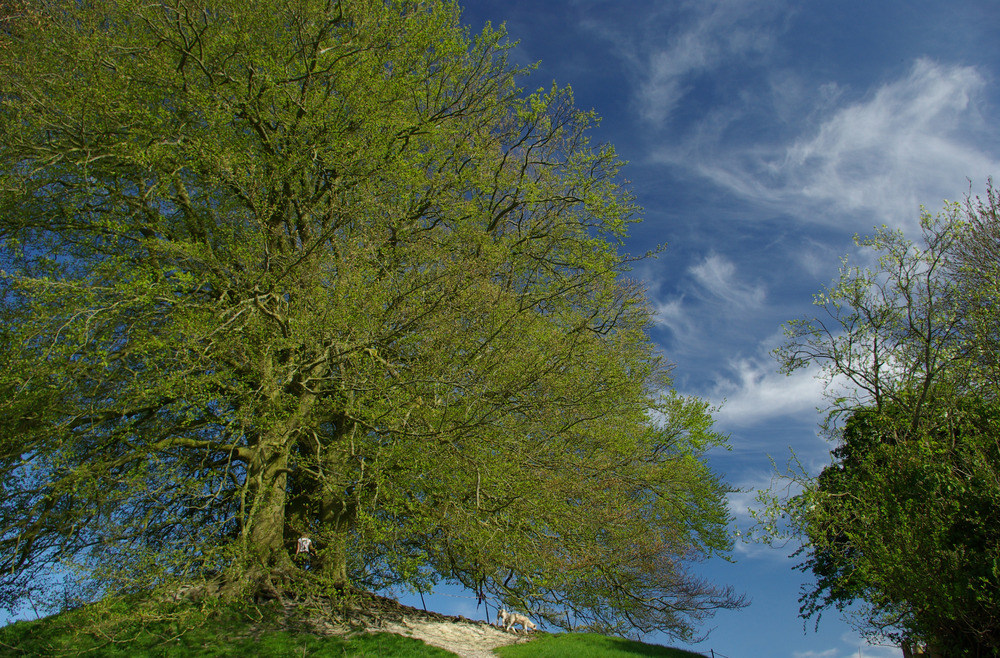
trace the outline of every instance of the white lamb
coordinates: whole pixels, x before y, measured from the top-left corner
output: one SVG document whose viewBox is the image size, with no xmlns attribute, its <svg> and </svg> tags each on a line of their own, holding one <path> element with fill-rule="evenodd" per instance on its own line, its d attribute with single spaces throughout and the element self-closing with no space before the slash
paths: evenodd
<svg viewBox="0 0 1000 658">
<path fill-rule="evenodd" d="M 521 614 L 509 612 L 504 609 L 498 610 L 497 622 L 503 622 L 504 630 L 509 631 L 512 629 L 517 633 L 516 625 L 520 624 L 524 632 L 531 630 L 536 630 L 536 625 L 527 617 Z"/>
</svg>

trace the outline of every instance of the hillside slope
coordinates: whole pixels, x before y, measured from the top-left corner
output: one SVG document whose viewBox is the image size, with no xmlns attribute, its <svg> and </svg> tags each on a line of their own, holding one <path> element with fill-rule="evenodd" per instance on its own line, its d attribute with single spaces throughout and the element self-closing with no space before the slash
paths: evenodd
<svg viewBox="0 0 1000 658">
<path fill-rule="evenodd" d="M 0 628 L 0 656 L 139 656 L 196 657 L 299 656 L 317 658 L 348 656 L 391 658 L 460 656 L 464 658 L 486 658 L 528 656 L 664 656 L 668 658 L 700 658 L 700 654 L 591 634 L 510 633 L 486 622 L 422 611 L 380 596 L 366 594 L 335 606 L 314 601 L 290 601 L 237 605 L 211 600 L 199 604 L 141 600 L 104 602 L 34 621 L 22 621 Z"/>
</svg>

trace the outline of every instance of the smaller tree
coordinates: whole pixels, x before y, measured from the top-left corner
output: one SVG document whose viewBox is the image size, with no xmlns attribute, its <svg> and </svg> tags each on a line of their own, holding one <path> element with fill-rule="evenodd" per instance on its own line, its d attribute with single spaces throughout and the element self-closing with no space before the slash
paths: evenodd
<svg viewBox="0 0 1000 658">
<path fill-rule="evenodd" d="M 874 251 L 878 256 L 873 266 L 859 266 L 844 257 L 836 282 L 815 296 L 814 304 L 821 310 L 815 317 L 792 320 L 785 325 L 786 343 L 773 354 L 786 374 L 809 365 L 819 365 L 828 387 L 830 404 L 824 426 L 835 435 L 839 416 L 872 405 L 878 410 L 891 403 L 910 410 L 912 422 L 916 422 L 930 393 L 939 383 L 968 381 L 969 368 L 962 330 L 965 320 L 960 312 L 960 292 L 952 275 L 958 241 L 964 227 L 962 206 L 949 203 L 937 217 L 926 214 L 921 218 L 922 244 L 917 245 L 900 231 L 881 226 L 872 237 L 854 237 L 856 246 Z"/>
<path fill-rule="evenodd" d="M 939 216 L 923 215 L 921 244 L 912 243 L 900 232 L 883 228 L 856 243 L 878 253 L 873 267 L 859 267 L 844 261 L 838 280 L 815 298 L 822 313 L 786 324 L 787 343 L 774 353 L 786 372 L 819 364 L 831 398 L 823 428 L 838 442 L 833 463 L 814 478 L 798 465 L 787 473 L 797 492 L 786 499 L 764 491 L 757 514 L 765 541 L 791 538 L 801 542 L 799 568 L 817 578 L 801 595 L 801 616 L 809 618 L 832 606 L 844 612 L 858 602 L 857 625 L 867 634 L 893 637 L 903 642 L 922 641 L 955 656 L 995 655 L 1000 648 L 1000 600 L 996 595 L 999 574 L 996 530 L 1000 516 L 1000 454 L 997 449 L 998 409 L 995 358 L 998 286 L 998 197 L 990 183 L 987 197 L 947 206 Z"/>
<path fill-rule="evenodd" d="M 1000 191 L 995 189 L 991 179 L 984 196 L 967 200 L 962 209 L 963 222 L 948 262 L 950 273 L 960 293 L 958 315 L 961 319 L 962 339 L 974 373 L 970 380 L 988 395 L 995 395 L 1000 388 L 1000 325 L 997 321 L 997 314 L 1000 307 Z"/>
<path fill-rule="evenodd" d="M 1000 648 L 1000 516 L 1000 452 L 995 438 L 1000 427 L 1000 407 L 980 398 L 968 397 L 932 405 L 934 411 L 923 414 L 918 427 L 913 429 L 907 408 L 897 406 L 856 410 L 844 424 L 841 444 L 834 452 L 835 461 L 796 498 L 798 531 L 807 542 L 800 570 L 814 574 L 816 581 L 801 597 L 803 615 L 812 616 L 831 606 L 843 611 L 856 601 L 864 601 L 863 615 L 868 631 L 906 642 L 917 639 L 956 656 L 994 656 Z"/>
</svg>

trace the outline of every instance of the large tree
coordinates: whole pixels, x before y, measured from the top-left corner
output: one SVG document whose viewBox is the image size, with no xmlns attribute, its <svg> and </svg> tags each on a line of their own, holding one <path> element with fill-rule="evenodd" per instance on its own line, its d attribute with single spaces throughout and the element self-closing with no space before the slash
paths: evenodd
<svg viewBox="0 0 1000 658">
<path fill-rule="evenodd" d="M 575 109 L 568 88 L 522 93 L 504 33 L 488 28 L 470 38 L 453 3 L 436 0 L 296 0 L 250 3 L 241 0 L 87 1 L 24 0 L 0 32 L 0 293 L 2 297 L 0 567 L 5 602 L 16 604 L 39 575 L 73 562 L 101 592 L 146 588 L 168 580 L 221 572 L 222 591 L 278 592 L 295 581 L 330 587 L 430 586 L 441 577 L 542 613 L 555 623 L 585 622 L 611 629 L 689 633 L 695 620 L 738 599 L 687 574 L 690 561 L 729 548 L 724 484 L 704 465 L 703 451 L 722 442 L 703 403 L 671 393 L 666 366 L 646 335 L 651 316 L 642 289 L 623 277 L 631 260 L 618 249 L 638 210 L 618 181 L 619 161 L 612 148 L 588 143 L 592 114 Z M 306 534 L 320 549 L 308 573 L 294 564 L 289 551 Z"/>
<path fill-rule="evenodd" d="M 873 267 L 843 266 L 838 280 L 815 299 L 823 313 L 786 324 L 787 343 L 775 353 L 786 370 L 821 365 L 832 392 L 826 428 L 837 442 L 833 462 L 816 479 L 799 469 L 789 475 L 799 483 L 801 492 L 786 500 L 772 498 L 761 514 L 773 538 L 778 516 L 791 523 L 785 529 L 802 542 L 803 570 L 816 576 L 801 598 L 803 616 L 815 615 L 830 606 L 845 609 L 856 603 L 863 607 L 856 618 L 864 631 L 929 644 L 946 655 L 994 655 L 1000 648 L 1000 613 L 997 528 L 1000 523 L 1000 459 L 996 439 L 1000 421 L 995 355 L 998 293 L 996 237 L 998 233 L 997 197 L 990 183 L 986 197 L 962 204 L 949 204 L 938 217 L 923 216 L 920 245 L 885 227 L 858 244 L 876 251 Z"/>
</svg>

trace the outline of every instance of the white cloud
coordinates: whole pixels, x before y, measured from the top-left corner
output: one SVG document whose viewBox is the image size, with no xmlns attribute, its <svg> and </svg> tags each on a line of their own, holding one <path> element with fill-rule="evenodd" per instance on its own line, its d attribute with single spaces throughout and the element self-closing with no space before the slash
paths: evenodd
<svg viewBox="0 0 1000 658">
<path fill-rule="evenodd" d="M 715 253 L 711 253 L 700 262 L 690 268 L 690 273 L 698 285 L 714 299 L 721 301 L 727 305 L 745 309 L 761 306 L 765 302 L 766 290 L 762 285 L 754 285 L 742 280 L 737 273 L 735 265 L 727 259 Z"/>
<path fill-rule="evenodd" d="M 985 79 L 972 67 L 943 66 L 922 58 L 914 64 L 909 74 L 901 80 L 884 85 L 867 101 L 844 107 L 831 116 L 812 136 L 796 141 L 787 151 L 785 161 L 780 166 L 789 177 L 789 182 L 801 186 L 801 194 L 812 200 L 834 203 L 848 210 L 869 208 L 890 219 L 903 211 L 913 212 L 919 202 L 918 195 L 944 177 L 953 185 L 950 196 L 961 193 L 965 177 L 980 179 L 993 172 L 997 162 L 979 151 L 975 144 L 967 142 L 962 133 L 982 124 L 972 100 L 985 86 Z"/>
<path fill-rule="evenodd" d="M 726 151 L 721 144 L 689 144 L 685 150 L 667 149 L 657 154 L 657 160 L 684 167 L 692 151 L 709 152 L 692 166 L 695 171 L 738 195 L 795 212 L 805 219 L 841 223 L 846 215 L 864 216 L 869 228 L 872 215 L 881 223 L 904 225 L 915 223 L 921 202 L 933 209 L 945 198 L 959 198 L 967 189 L 969 180 L 978 185 L 1000 170 L 1000 159 L 984 150 L 982 139 L 991 130 L 982 99 L 988 81 L 976 67 L 941 64 L 928 59 L 918 59 L 903 78 L 885 83 L 861 100 L 845 103 L 843 89 L 828 82 L 819 87 L 813 104 L 820 119 L 785 145 L 771 146 L 759 144 Z"/>
<path fill-rule="evenodd" d="M 857 648 L 843 654 L 843 658 L 853 658 L 859 655 L 865 658 L 903 658 L 903 653 L 899 647 L 887 645 L 874 645 L 868 644 L 862 639 L 845 636 L 844 641 L 848 644 L 855 644 Z"/>
<path fill-rule="evenodd" d="M 657 323 L 670 329 L 679 343 L 687 347 L 694 347 L 709 338 L 717 342 L 724 330 L 733 331 L 732 323 L 723 322 L 724 327 L 709 327 L 708 322 L 719 323 L 720 318 L 731 317 L 732 311 L 737 309 L 743 316 L 762 310 L 768 294 L 763 284 L 747 281 L 732 261 L 716 253 L 710 253 L 688 268 L 684 281 L 679 284 L 676 293 L 663 298 L 658 273 L 649 266 L 637 273 L 646 281 L 650 298 L 654 300 Z"/>
<path fill-rule="evenodd" d="M 790 256 L 790 261 L 795 263 L 802 271 L 808 274 L 813 278 L 824 283 L 833 279 L 838 271 L 841 259 L 850 245 L 833 245 L 809 238 L 803 238 L 803 242 L 799 244 Z"/>
<path fill-rule="evenodd" d="M 796 651 L 792 654 L 794 658 L 857 658 L 861 656 L 865 658 L 901 658 L 903 654 L 901 650 L 895 647 L 879 646 L 872 646 L 860 639 L 853 637 L 843 637 L 845 644 L 857 645 L 851 649 L 841 649 L 833 648 L 821 651 Z"/>
<path fill-rule="evenodd" d="M 837 658 L 839 653 L 838 649 L 834 648 L 819 652 L 810 650 L 811 651 L 797 651 L 793 652 L 794 658 Z"/>
<path fill-rule="evenodd" d="M 768 470 L 755 469 L 748 473 L 741 473 L 742 481 L 736 486 L 737 490 L 727 495 L 727 506 L 734 519 L 739 530 L 745 537 L 746 532 L 755 522 L 750 513 L 750 509 L 758 509 L 762 505 L 757 501 L 759 492 L 768 492 L 772 495 L 784 497 L 791 497 L 801 492 L 801 487 L 786 479 L 782 479 L 772 468 Z M 781 467 L 776 464 L 777 469 Z"/>
<path fill-rule="evenodd" d="M 718 382 L 710 396 L 713 401 L 721 406 L 715 417 L 723 428 L 746 427 L 782 417 L 797 417 L 817 420 L 816 408 L 824 406 L 824 382 L 817 377 L 820 373 L 819 367 L 814 367 L 798 370 L 787 376 L 777 372 L 775 363 L 749 359 L 738 359 L 731 362 L 729 369 L 730 376 Z"/>
<path fill-rule="evenodd" d="M 707 66 L 709 60 L 714 58 L 704 44 L 699 44 L 694 33 L 688 33 L 678 40 L 671 50 L 658 52 L 651 56 L 646 77 L 640 85 L 638 92 L 639 111 L 643 118 L 654 123 L 663 123 L 675 109 L 686 92 L 683 88 L 684 77 Z"/>
<path fill-rule="evenodd" d="M 606 24 L 592 21 L 584 25 L 613 43 L 621 56 L 631 62 L 637 77 L 634 98 L 637 112 L 645 120 L 657 126 L 664 125 L 681 104 L 699 77 L 726 67 L 733 61 L 742 62 L 767 55 L 775 43 L 773 21 L 788 13 L 783 0 L 701 0 L 689 2 L 652 4 L 644 13 L 644 37 L 637 39 L 632 27 L 627 35 Z"/>
<path fill-rule="evenodd" d="M 686 310 L 683 296 L 679 296 L 654 304 L 656 322 L 666 327 L 683 342 L 697 333 L 697 325 L 692 314 Z"/>
<path fill-rule="evenodd" d="M 712 252 L 687 269 L 687 280 L 679 286 L 683 292 L 657 303 L 658 321 L 671 327 L 687 332 L 696 329 L 690 320 L 689 308 L 695 300 L 713 307 L 738 308 L 745 311 L 760 308 L 767 298 L 767 288 L 762 284 L 749 282 L 738 272 L 735 264 L 725 256 Z M 662 282 L 658 280 L 658 273 L 649 266 L 636 273 L 646 281 L 651 297 L 657 298 L 661 291 Z"/>
</svg>

